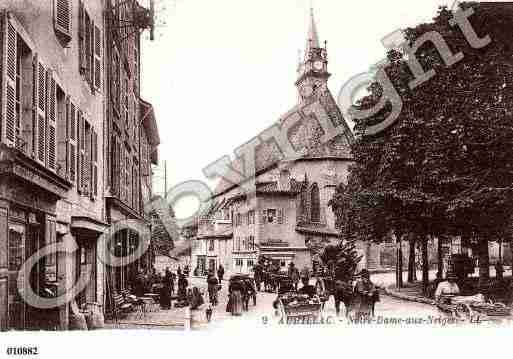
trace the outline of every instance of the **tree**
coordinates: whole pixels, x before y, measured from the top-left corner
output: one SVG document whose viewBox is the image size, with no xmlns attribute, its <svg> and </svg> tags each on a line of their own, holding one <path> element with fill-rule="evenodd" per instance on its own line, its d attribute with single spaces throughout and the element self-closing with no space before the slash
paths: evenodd
<svg viewBox="0 0 513 359">
<path fill-rule="evenodd" d="M 173 210 L 171 206 L 167 207 L 168 213 L 158 213 L 161 211 L 165 211 L 166 209 L 161 209 L 157 210 L 153 208 L 149 215 L 152 220 L 151 243 L 151 247 L 153 251 L 154 255 L 160 255 L 164 256 L 171 257 L 170 251 L 174 248 L 174 243 L 178 238 L 172 238 L 171 234 L 167 230 L 163 222 L 162 217 L 168 215 L 174 219 L 175 215 Z M 155 197 L 151 200 L 156 202 Z"/>
<path fill-rule="evenodd" d="M 426 245 L 429 238 L 456 235 L 468 232 L 473 234 L 472 243 L 480 249 L 481 283 L 486 282 L 488 268 L 484 267 L 488 260 L 487 246 L 489 240 L 497 240 L 506 234 L 512 220 L 513 198 L 513 127 L 511 123 L 513 108 L 513 67 L 511 60 L 513 53 L 508 29 L 513 20 L 511 4 L 460 4 L 464 8 L 473 6 L 475 13 L 470 20 L 479 37 L 489 34 L 492 41 L 487 47 L 473 49 L 459 28 L 449 25 L 453 13 L 442 7 L 431 23 L 423 24 L 405 30 L 405 37 L 410 46 L 425 33 L 435 31 L 441 35 L 453 53 L 462 52 L 465 58 L 448 68 L 433 44 L 428 42 L 421 46 L 415 55 L 425 70 L 434 69 L 436 74 L 426 82 L 412 90 L 408 85 L 413 78 L 406 59 L 401 51 L 393 50 L 387 54 L 390 64 L 384 69 L 402 99 L 403 108 L 395 124 L 376 136 L 365 136 L 365 129 L 384 120 L 392 109 L 390 104 L 372 117 L 355 120 L 356 141 L 352 147 L 355 164 L 351 168 L 348 185 L 342 198 L 337 192 L 332 205 L 340 225 L 349 227 L 347 213 L 357 217 L 356 235 L 365 240 L 379 241 L 384 228 L 393 229 L 399 241 L 405 234 L 413 234 L 420 244 L 423 255 L 423 281 L 426 289 L 428 278 Z M 382 90 L 378 82 L 369 86 L 369 95 L 359 100 L 354 109 L 369 109 L 381 99 Z"/>
<path fill-rule="evenodd" d="M 327 245 L 320 256 L 320 258 L 329 271 L 334 277 L 345 281 L 349 281 L 354 277 L 358 264 L 363 257 L 357 253 L 355 241 L 344 242 L 342 241 L 335 245 Z"/>
</svg>

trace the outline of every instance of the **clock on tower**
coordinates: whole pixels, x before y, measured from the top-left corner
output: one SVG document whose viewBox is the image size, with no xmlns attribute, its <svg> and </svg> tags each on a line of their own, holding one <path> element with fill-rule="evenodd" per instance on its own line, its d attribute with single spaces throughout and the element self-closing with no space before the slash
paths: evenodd
<svg viewBox="0 0 513 359">
<path fill-rule="evenodd" d="M 299 96 L 300 101 L 305 99 L 311 96 L 317 92 L 316 89 L 325 85 L 330 75 L 327 71 L 327 56 L 326 41 L 323 48 L 320 46 L 313 10 L 311 10 L 310 17 L 310 22 L 304 59 L 299 61 L 298 70 L 298 79 L 296 83 L 300 97 Z"/>
</svg>

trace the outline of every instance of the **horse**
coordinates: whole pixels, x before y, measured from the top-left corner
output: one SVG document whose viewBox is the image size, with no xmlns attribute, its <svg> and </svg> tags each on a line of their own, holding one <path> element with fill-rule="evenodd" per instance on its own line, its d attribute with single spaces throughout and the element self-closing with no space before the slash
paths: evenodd
<svg viewBox="0 0 513 359">
<path fill-rule="evenodd" d="M 346 309 L 345 316 L 348 317 L 350 313 L 350 309 L 354 298 L 354 284 L 352 280 L 347 280 L 337 279 L 330 277 L 323 278 L 318 278 L 315 285 L 317 293 L 319 297 L 323 298 L 323 308 L 328 300 L 329 301 L 330 296 L 333 296 L 335 303 L 335 308 L 337 316 L 340 315 L 340 304 L 343 303 Z"/>
</svg>

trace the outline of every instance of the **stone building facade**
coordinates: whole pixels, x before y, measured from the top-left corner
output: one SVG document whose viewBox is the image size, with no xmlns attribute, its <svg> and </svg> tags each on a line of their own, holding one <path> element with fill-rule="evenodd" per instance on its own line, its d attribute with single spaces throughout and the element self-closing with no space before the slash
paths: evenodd
<svg viewBox="0 0 513 359">
<path fill-rule="evenodd" d="M 25 302 L 21 294 L 29 288 L 16 288 L 16 278 L 25 275 L 27 285 L 37 293 L 45 293 L 50 296 L 71 296 L 65 289 L 73 286 L 82 274 L 90 273 L 91 277 L 86 286 L 71 302 L 80 305 L 87 302 L 94 302 L 104 309 L 106 302 L 106 284 L 105 267 L 98 258 L 100 234 L 107 232 L 112 219 L 108 212 L 111 195 L 111 172 L 106 159 L 111 151 L 109 119 L 109 81 L 114 70 L 109 67 L 112 19 L 112 6 L 106 0 L 66 0 L 32 1 L 5 0 L 0 3 L 0 275 L 0 329 L 67 329 L 71 305 L 64 305 L 47 311 L 35 308 Z M 149 148 L 157 143 L 155 120 L 149 104 L 141 104 L 137 95 L 135 103 L 144 110 L 132 115 L 144 124 L 136 129 L 147 138 Z M 66 252 L 55 251 L 40 260 L 29 274 L 20 271 L 22 264 L 39 250 L 48 246 L 65 248 Z M 145 185 L 151 192 L 150 180 L 141 176 L 140 168 L 133 178 L 139 189 Z M 131 162 L 142 166 L 149 166 L 152 159 L 148 150 L 147 161 Z"/>
<path fill-rule="evenodd" d="M 296 153 L 302 154 L 293 158 L 285 156 L 275 140 L 265 141 L 256 147 L 254 160 L 256 169 L 256 190 L 249 196 L 240 186 L 226 180 L 222 180 L 213 197 L 214 204 L 210 212 L 197 221 L 198 233 L 193 242 L 192 265 L 202 269 L 216 269 L 221 263 L 228 274 L 239 273 L 250 273 L 259 256 L 266 255 L 284 271 L 292 261 L 298 267 L 312 267 L 318 260 L 317 256 L 325 245 L 339 240 L 339 233 L 335 228 L 335 217 L 328 205 L 338 183 L 346 181 L 349 167 L 353 160 L 350 149 L 354 137 L 328 88 L 328 54 L 325 46 L 320 45 L 312 11 L 304 59 L 300 63 L 297 70 L 298 78 L 295 84 L 298 90 L 298 104 L 279 119 L 278 125 L 287 130 L 288 138 Z M 328 121 L 340 131 L 336 136 L 323 144 L 324 130 Z M 244 173 L 245 158 L 237 158 L 231 163 L 234 169 Z M 364 261 L 364 266 L 378 255 L 372 251 Z M 361 243 L 361 253 L 367 255 L 366 247 Z"/>
</svg>

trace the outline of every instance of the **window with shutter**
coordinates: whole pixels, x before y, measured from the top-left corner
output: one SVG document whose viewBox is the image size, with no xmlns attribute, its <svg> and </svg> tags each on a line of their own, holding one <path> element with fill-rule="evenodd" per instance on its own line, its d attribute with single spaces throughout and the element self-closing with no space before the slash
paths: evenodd
<svg viewBox="0 0 513 359">
<path fill-rule="evenodd" d="M 85 52 L 84 56 L 85 64 L 85 74 L 87 82 L 90 83 L 91 81 L 91 47 L 92 43 L 91 34 L 91 21 L 88 13 L 84 10 L 84 34 Z"/>
<path fill-rule="evenodd" d="M 34 115 L 34 138 L 35 158 L 40 164 L 45 165 L 46 161 L 46 70 L 42 63 L 39 61 L 37 56 L 35 56 L 34 61 L 34 108 L 35 106 Z"/>
<path fill-rule="evenodd" d="M 115 44 L 113 44 L 113 56 L 111 64 L 112 65 L 111 74 L 111 97 L 114 108 L 117 111 L 118 117 L 120 112 L 119 106 L 120 98 L 120 66 L 119 53 L 117 49 Z"/>
<path fill-rule="evenodd" d="M 102 55 L 102 38 L 101 31 L 98 26 L 94 26 L 94 62 L 93 66 L 94 70 L 94 86 L 97 90 L 101 90 L 102 76 L 102 59 L 101 61 Z"/>
<path fill-rule="evenodd" d="M 82 113 L 79 109 L 77 119 L 78 117 L 78 169 L 77 176 L 78 192 L 81 193 L 84 191 L 85 181 L 85 173 L 84 169 L 85 165 L 85 120 Z"/>
<path fill-rule="evenodd" d="M 120 142 L 119 146 L 120 154 L 119 167 L 120 187 L 120 199 L 124 201 L 125 195 L 125 149 L 122 143 Z"/>
<path fill-rule="evenodd" d="M 47 160 L 47 167 L 53 171 L 57 170 L 56 169 L 57 138 L 56 110 L 56 84 L 52 71 L 48 70 L 47 73 L 47 84 L 46 88 L 47 92 L 47 153 L 48 151 Z"/>
<path fill-rule="evenodd" d="M 67 139 L 68 143 L 67 160 L 67 167 L 68 177 L 71 182 L 76 182 L 76 176 L 77 162 L 76 158 L 77 154 L 77 117 L 78 113 L 75 106 L 72 102 L 69 102 L 68 113 L 68 124 Z"/>
<path fill-rule="evenodd" d="M 132 193 L 131 182 L 132 184 L 131 171 L 131 160 L 129 151 L 127 150 L 126 158 L 125 171 L 125 175 L 126 179 L 125 183 L 126 189 L 126 197 L 125 199 L 128 204 L 131 205 Z"/>
<path fill-rule="evenodd" d="M 56 97 L 57 101 L 57 135 L 58 133 L 57 142 L 57 173 L 61 176 L 69 180 L 69 172 L 68 163 L 69 153 L 68 142 L 70 129 L 69 128 L 70 104 L 70 100 L 69 96 L 66 96 L 60 86 L 57 86 L 57 93 Z"/>
<path fill-rule="evenodd" d="M 85 22 L 84 24 L 85 18 L 85 12 L 83 2 L 79 0 L 79 5 L 78 28 L 79 26 L 78 34 L 79 56 L 79 70 L 81 74 L 85 74 L 85 65 L 86 67 L 85 58 Z"/>
<path fill-rule="evenodd" d="M 72 12 L 70 0 L 54 0 L 54 25 L 55 29 L 60 35 L 64 35 L 65 39 L 69 41 L 71 38 L 71 24 L 72 26 L 71 16 Z"/>
<path fill-rule="evenodd" d="M 116 136 L 112 136 L 111 143 L 111 182 L 112 186 L 113 194 L 119 196 L 120 192 L 119 191 L 119 149 L 118 142 Z"/>
<path fill-rule="evenodd" d="M 2 65 L 2 78 L 4 78 L 2 92 L 2 98 L 5 98 L 5 103 L 2 104 L 2 114 L 1 119 L 3 120 L 0 127 L 1 138 L 4 143 L 11 146 L 15 146 L 16 136 L 16 109 L 17 89 L 16 84 L 18 59 L 17 40 L 18 36 L 16 30 L 8 20 L 3 22 L 4 26 L 2 30 L 5 35 L 3 38 L 2 48 L 5 49 L 5 54 Z"/>
<path fill-rule="evenodd" d="M 98 137 L 96 132 L 93 128 L 91 131 L 91 193 L 93 197 L 98 197 Z"/>
<path fill-rule="evenodd" d="M 84 119 L 84 154 L 83 175 L 84 195 L 91 195 L 91 191 L 92 189 L 91 184 L 92 174 L 91 170 L 92 150 L 91 151 L 92 145 L 92 129 L 90 124 L 86 117 Z"/>
</svg>

